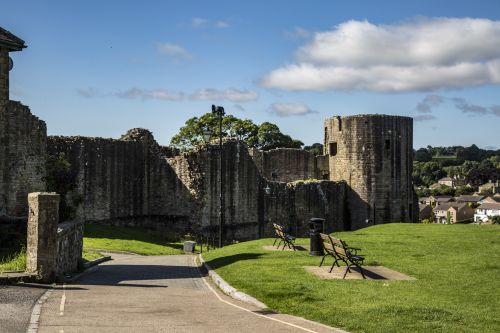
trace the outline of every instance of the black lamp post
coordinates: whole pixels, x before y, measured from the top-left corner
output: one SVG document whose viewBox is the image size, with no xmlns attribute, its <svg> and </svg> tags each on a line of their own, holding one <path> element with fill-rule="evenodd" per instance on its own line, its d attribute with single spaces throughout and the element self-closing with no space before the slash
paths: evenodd
<svg viewBox="0 0 500 333">
<path fill-rule="evenodd" d="M 224 192 L 223 168 L 222 149 L 222 119 L 225 114 L 223 106 L 218 106 L 212 105 L 212 113 L 217 115 L 219 120 L 219 164 L 219 190 L 220 195 L 219 208 L 219 248 L 223 247 L 223 237 L 224 215 Z"/>
</svg>

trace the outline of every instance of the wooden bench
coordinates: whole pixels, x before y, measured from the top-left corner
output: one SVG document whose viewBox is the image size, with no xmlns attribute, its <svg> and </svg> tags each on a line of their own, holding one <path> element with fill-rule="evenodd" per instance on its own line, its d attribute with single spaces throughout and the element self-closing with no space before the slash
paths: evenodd
<svg viewBox="0 0 500 333">
<path fill-rule="evenodd" d="M 329 272 L 331 273 L 335 265 L 340 266 L 339 261 L 343 261 L 346 265 L 346 269 L 342 279 L 345 279 L 347 272 L 351 272 L 350 268 L 354 266 L 358 267 L 360 271 L 363 278 L 366 279 L 362 266 L 364 260 L 364 256 L 357 253 L 360 249 L 358 248 L 349 247 L 345 241 L 336 238 L 326 234 L 320 233 L 321 238 L 325 254 L 323 257 L 319 266 L 321 267 L 323 263 L 326 256 L 332 256 L 334 260 Z"/>
<path fill-rule="evenodd" d="M 279 239 L 279 241 L 277 246 L 278 250 L 282 242 L 283 246 L 282 250 L 284 250 L 285 246 L 287 246 L 295 251 L 296 251 L 296 248 L 294 244 L 296 238 L 290 235 L 285 232 L 283 227 L 280 225 L 273 223 L 273 225 L 275 232 L 275 239 L 273 245 L 274 246 Z"/>
</svg>

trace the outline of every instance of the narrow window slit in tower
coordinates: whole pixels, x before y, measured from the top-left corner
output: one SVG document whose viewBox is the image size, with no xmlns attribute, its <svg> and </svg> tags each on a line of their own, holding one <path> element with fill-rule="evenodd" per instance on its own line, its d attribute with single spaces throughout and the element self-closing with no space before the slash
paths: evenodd
<svg viewBox="0 0 500 333">
<path fill-rule="evenodd" d="M 337 153 L 337 142 L 330 142 L 329 147 L 329 152 L 330 156 L 335 156 Z"/>
</svg>

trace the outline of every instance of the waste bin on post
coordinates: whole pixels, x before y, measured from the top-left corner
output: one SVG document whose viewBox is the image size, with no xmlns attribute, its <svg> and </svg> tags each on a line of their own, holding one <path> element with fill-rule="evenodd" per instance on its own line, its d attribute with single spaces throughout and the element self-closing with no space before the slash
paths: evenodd
<svg viewBox="0 0 500 333">
<path fill-rule="evenodd" d="M 322 243 L 320 235 L 323 231 L 323 226 L 325 219 L 321 218 L 311 218 L 309 223 L 310 227 L 310 256 L 320 256 L 324 255 Z"/>
</svg>

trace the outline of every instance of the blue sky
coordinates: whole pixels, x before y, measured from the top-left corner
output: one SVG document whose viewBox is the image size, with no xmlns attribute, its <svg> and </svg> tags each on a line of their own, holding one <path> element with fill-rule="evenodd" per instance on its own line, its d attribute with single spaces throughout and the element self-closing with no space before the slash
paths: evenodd
<svg viewBox="0 0 500 333">
<path fill-rule="evenodd" d="M 49 134 L 118 137 L 130 128 L 143 127 L 151 130 L 159 143 L 166 145 L 187 119 L 208 112 L 212 104 L 223 105 L 228 113 L 260 123 L 266 121 L 276 123 L 282 131 L 308 144 L 322 141 L 324 118 L 335 115 L 381 113 L 414 117 L 414 146 L 471 145 L 500 147 L 500 1 L 332 1 L 123 1 L 1 1 L 0 25 L 26 41 L 28 48 L 11 54 L 15 64 L 11 74 L 11 99 L 18 100 L 29 106 L 34 114 L 46 121 Z"/>
</svg>

